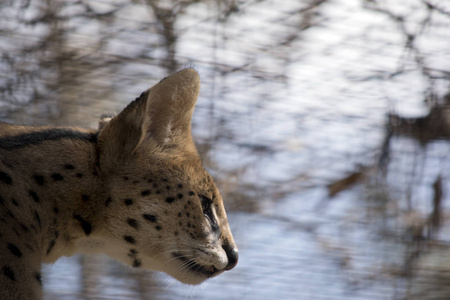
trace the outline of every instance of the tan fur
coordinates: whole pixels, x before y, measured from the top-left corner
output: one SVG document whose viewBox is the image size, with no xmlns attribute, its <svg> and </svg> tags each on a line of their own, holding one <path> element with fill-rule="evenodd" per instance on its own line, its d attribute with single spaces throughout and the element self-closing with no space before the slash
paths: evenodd
<svg viewBox="0 0 450 300">
<path fill-rule="evenodd" d="M 40 267 L 42 262 L 52 263 L 62 256 L 69 256 L 78 253 L 104 253 L 128 265 L 162 271 L 185 283 L 197 284 L 234 267 L 237 262 L 237 251 L 228 224 L 221 196 L 211 177 L 203 168 L 191 135 L 191 118 L 200 87 L 199 75 L 192 69 L 185 69 L 162 81 L 144 93 L 115 118 L 101 122 L 100 131 L 66 128 L 17 126 L 0 123 L 0 299 L 41 299 Z"/>
</svg>

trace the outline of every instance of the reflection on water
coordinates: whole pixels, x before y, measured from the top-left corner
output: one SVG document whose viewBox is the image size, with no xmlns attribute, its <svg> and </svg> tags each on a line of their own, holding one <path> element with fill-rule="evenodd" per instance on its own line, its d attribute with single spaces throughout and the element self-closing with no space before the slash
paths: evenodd
<svg viewBox="0 0 450 300">
<path fill-rule="evenodd" d="M 449 88 L 450 5 L 443 1 L 423 0 L 400 1 L 338 0 L 187 1 L 121 0 L 62 1 L 58 0 L 19 1 L 7 0 L 0 3 L 0 96 L 0 118 L 11 122 L 30 124 L 59 124 L 95 127 L 101 113 L 118 111 L 143 91 L 166 75 L 186 66 L 195 66 L 204 82 L 194 117 L 194 134 L 207 167 L 219 183 L 229 211 L 230 223 L 240 250 L 240 261 L 237 268 L 199 287 L 184 286 L 162 274 L 133 271 L 104 257 L 74 257 L 44 268 L 46 299 L 429 299 L 448 299 L 450 226 L 448 221 L 450 131 Z"/>
</svg>

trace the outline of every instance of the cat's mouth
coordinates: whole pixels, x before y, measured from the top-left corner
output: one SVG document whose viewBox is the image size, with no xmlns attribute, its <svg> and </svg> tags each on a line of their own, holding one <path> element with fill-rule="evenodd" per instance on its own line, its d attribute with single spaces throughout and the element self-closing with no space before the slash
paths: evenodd
<svg viewBox="0 0 450 300">
<path fill-rule="evenodd" d="M 185 269 L 196 275 L 203 275 L 207 277 L 211 277 L 215 276 L 220 273 L 222 272 L 219 270 L 214 266 L 213 265 L 209 266 L 205 266 L 197 263 L 194 259 L 190 259 L 180 253 L 172 253 L 172 256 L 177 259 L 181 261 L 184 268 Z"/>
</svg>

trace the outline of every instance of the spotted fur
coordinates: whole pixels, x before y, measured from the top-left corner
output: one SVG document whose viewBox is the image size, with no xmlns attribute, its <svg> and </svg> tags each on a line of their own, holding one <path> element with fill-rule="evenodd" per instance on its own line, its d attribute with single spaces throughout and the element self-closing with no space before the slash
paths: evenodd
<svg viewBox="0 0 450 300">
<path fill-rule="evenodd" d="M 234 267 L 237 263 L 238 255 L 228 224 L 221 196 L 211 177 L 203 168 L 191 135 L 191 118 L 200 87 L 199 76 L 193 69 L 187 69 L 167 78 L 145 92 L 115 117 L 102 118 L 98 131 L 72 128 L 16 126 L 0 122 L 0 299 L 42 299 L 41 263 L 52 263 L 62 256 L 68 256 L 78 253 L 104 253 L 132 267 L 162 271 L 187 284 L 198 284 Z"/>
</svg>

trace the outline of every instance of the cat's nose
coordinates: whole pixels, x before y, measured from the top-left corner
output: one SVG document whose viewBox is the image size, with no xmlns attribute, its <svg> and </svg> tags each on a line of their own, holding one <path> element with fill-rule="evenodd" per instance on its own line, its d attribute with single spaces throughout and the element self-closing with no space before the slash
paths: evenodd
<svg viewBox="0 0 450 300">
<path fill-rule="evenodd" d="M 223 246 L 223 248 L 225 251 L 228 259 L 228 263 L 226 267 L 223 269 L 227 271 L 232 269 L 237 265 L 239 256 L 238 251 L 238 249 L 234 246 L 230 246 L 229 243 L 225 243 Z"/>
</svg>

